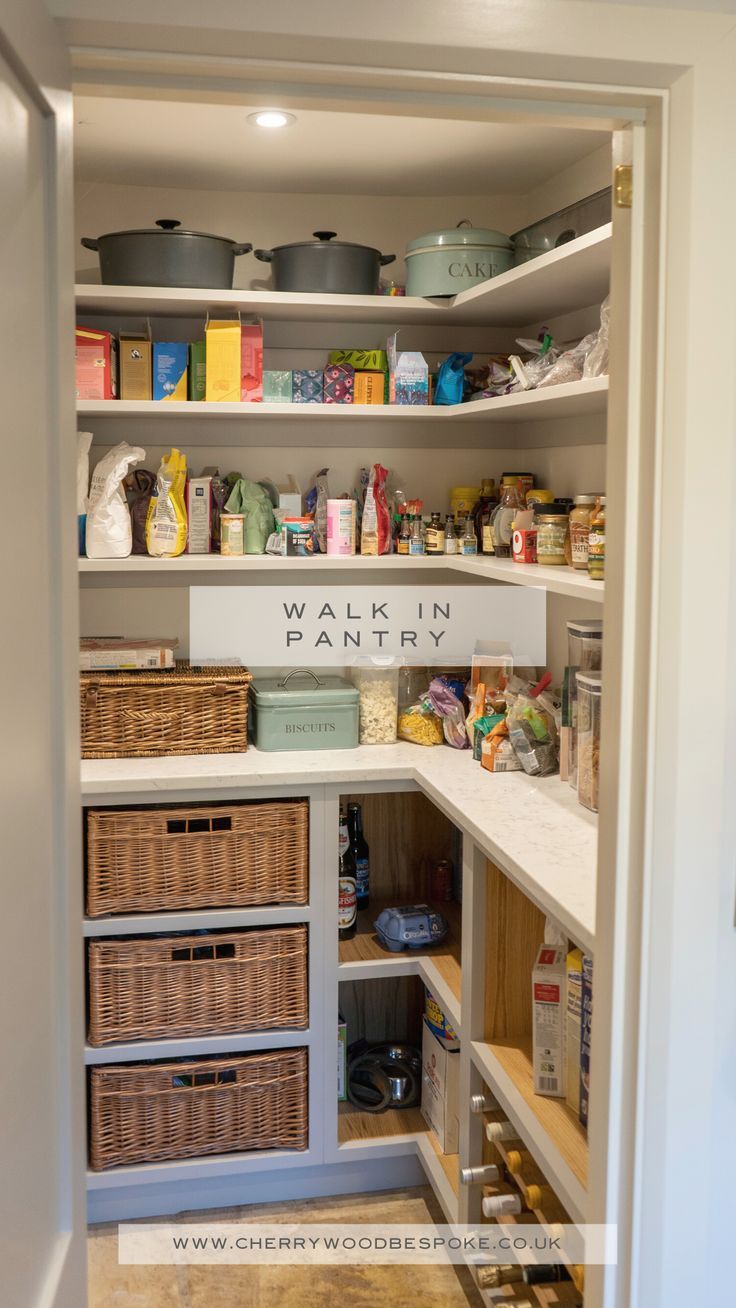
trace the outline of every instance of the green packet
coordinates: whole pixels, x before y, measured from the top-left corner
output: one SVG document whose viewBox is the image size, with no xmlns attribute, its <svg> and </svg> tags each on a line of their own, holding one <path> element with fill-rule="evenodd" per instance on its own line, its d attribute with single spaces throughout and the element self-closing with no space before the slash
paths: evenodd
<svg viewBox="0 0 736 1308">
<path fill-rule="evenodd" d="M 482 742 L 485 736 L 496 726 L 505 719 L 506 714 L 493 714 L 475 719 L 474 726 L 473 759 L 477 761 L 481 761 Z"/>
<path fill-rule="evenodd" d="M 328 360 L 330 365 L 348 365 L 359 371 L 374 371 L 387 372 L 389 367 L 386 350 L 335 350 L 330 352 Z"/>
</svg>

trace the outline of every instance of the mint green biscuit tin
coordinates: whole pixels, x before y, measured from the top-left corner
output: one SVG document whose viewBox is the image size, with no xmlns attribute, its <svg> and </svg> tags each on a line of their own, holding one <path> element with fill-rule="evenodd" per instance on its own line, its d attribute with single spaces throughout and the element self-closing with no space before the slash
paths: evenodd
<svg viewBox="0 0 736 1308">
<path fill-rule="evenodd" d="M 346 678 L 334 675 L 318 675 L 308 669 L 295 669 L 279 678 L 254 678 L 251 686 L 254 744 L 261 751 L 278 751 L 356 748 L 359 742 L 359 692 Z"/>
</svg>

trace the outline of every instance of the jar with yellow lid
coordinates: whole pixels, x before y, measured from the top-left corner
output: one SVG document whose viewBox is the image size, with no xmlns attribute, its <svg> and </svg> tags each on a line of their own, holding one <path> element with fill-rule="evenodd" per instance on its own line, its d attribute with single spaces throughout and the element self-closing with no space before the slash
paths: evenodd
<svg viewBox="0 0 736 1308">
<path fill-rule="evenodd" d="M 526 491 L 526 501 L 527 507 L 532 507 L 538 504 L 548 504 L 554 502 L 555 496 L 552 490 L 536 488 Z"/>
<path fill-rule="evenodd" d="M 606 515 L 605 511 L 606 501 L 606 496 L 598 496 L 596 502 L 590 522 L 590 529 L 588 545 L 588 574 L 591 579 L 603 581 L 605 568 L 605 531 Z"/>
<path fill-rule="evenodd" d="M 463 519 L 473 512 L 481 494 L 481 486 L 457 486 L 450 489 L 450 509 L 456 520 Z"/>
</svg>

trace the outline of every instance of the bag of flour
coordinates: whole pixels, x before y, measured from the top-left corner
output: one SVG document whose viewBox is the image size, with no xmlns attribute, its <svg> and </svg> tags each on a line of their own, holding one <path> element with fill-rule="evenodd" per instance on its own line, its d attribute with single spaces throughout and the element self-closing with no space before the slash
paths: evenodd
<svg viewBox="0 0 736 1308">
<path fill-rule="evenodd" d="M 141 447 L 132 447 L 123 442 L 109 451 L 98 463 L 92 475 L 87 513 L 86 532 L 86 553 L 89 558 L 126 558 L 132 553 L 132 534 L 130 513 L 121 482 L 133 466 L 144 460 L 145 452 Z"/>
</svg>

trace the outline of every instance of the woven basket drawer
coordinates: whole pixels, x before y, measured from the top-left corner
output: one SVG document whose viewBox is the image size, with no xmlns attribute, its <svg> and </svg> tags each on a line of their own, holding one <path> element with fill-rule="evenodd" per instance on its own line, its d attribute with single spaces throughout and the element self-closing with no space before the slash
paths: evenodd
<svg viewBox="0 0 736 1308">
<path fill-rule="evenodd" d="M 185 909 L 307 903 L 308 891 L 308 799 L 291 799 L 276 801 L 250 801 L 231 805 L 152 807 L 125 810 L 95 809 L 87 810 L 87 914 L 92 917 L 127 912 L 137 913 Z"/>
<path fill-rule="evenodd" d="M 252 674 L 242 667 L 190 668 L 186 661 L 179 661 L 174 669 L 120 672 L 80 672 L 81 758 L 151 757 L 246 751 L 247 745 L 248 692 Z"/>
<path fill-rule="evenodd" d="M 299 925 L 234 932 L 90 941 L 88 952 L 89 1011 L 89 1043 L 95 1046 L 124 1041 L 281 1028 L 304 1029 L 308 1023 L 307 982 L 307 927 Z"/>
<path fill-rule="evenodd" d="M 307 1049 L 295 1048 L 248 1055 L 158 1063 L 94 1067 L 90 1079 L 90 1163 L 94 1171 L 121 1165 L 223 1153 L 271 1149 L 306 1149 L 308 1138 Z"/>
</svg>

